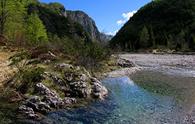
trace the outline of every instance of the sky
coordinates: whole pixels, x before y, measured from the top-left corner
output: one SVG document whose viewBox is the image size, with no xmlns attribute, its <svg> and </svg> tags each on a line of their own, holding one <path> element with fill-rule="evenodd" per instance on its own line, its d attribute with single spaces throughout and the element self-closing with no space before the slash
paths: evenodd
<svg viewBox="0 0 195 124">
<path fill-rule="evenodd" d="M 54 2 L 58 2 L 63 4 L 67 10 L 81 10 L 88 14 L 96 23 L 97 26 L 100 32 L 103 32 L 107 34 L 113 35 L 123 26 L 126 21 L 128 21 L 130 17 L 132 17 L 135 12 L 141 7 L 146 4 L 150 2 L 152 0 L 39 0 L 42 2 L 47 2 L 45 3 Z"/>
</svg>

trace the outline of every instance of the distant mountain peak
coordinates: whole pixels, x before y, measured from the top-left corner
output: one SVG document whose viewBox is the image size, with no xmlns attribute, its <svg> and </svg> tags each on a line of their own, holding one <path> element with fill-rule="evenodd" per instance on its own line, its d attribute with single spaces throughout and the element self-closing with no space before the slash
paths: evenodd
<svg viewBox="0 0 195 124">
<path fill-rule="evenodd" d="M 100 31 L 98 29 L 94 20 L 84 12 L 79 10 L 75 11 L 67 10 L 66 13 L 66 17 L 82 25 L 84 29 L 85 30 L 86 30 L 91 38 L 92 41 L 105 42 L 110 40 L 112 39 L 108 37 L 111 37 L 106 35 L 107 34 L 100 33 Z"/>
</svg>

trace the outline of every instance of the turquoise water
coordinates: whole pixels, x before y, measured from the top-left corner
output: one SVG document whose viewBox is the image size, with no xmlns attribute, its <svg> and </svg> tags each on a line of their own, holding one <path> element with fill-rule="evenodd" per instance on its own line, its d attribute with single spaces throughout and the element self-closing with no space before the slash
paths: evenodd
<svg viewBox="0 0 195 124">
<path fill-rule="evenodd" d="M 127 77 L 122 77 L 118 78 L 109 78 L 104 80 L 103 82 L 109 90 L 109 95 L 106 100 L 102 101 L 97 101 L 90 104 L 89 106 L 67 110 L 63 110 L 49 113 L 46 119 L 43 120 L 43 123 L 64 124 L 182 124 L 186 113 L 186 111 L 182 105 L 178 103 L 174 96 L 164 96 L 147 91 L 139 86 Z"/>
</svg>

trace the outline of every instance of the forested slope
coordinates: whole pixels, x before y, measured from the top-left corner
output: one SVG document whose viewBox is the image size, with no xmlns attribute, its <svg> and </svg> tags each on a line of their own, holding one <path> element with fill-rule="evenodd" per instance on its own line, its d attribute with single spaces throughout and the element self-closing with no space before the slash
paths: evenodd
<svg viewBox="0 0 195 124">
<path fill-rule="evenodd" d="M 195 50 L 195 0 L 155 0 L 146 5 L 139 10 L 122 28 L 115 36 L 110 43 L 112 47 L 116 48 L 120 48 L 123 50 L 127 50 L 129 51 L 141 49 L 159 48 L 166 48 L 185 51 L 190 50 Z"/>
</svg>

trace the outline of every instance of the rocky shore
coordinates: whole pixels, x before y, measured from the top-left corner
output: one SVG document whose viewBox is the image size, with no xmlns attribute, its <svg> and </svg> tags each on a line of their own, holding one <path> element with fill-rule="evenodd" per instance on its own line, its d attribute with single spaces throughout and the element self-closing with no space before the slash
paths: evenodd
<svg viewBox="0 0 195 124">
<path fill-rule="evenodd" d="M 90 101 L 95 99 L 104 100 L 104 98 L 108 95 L 108 91 L 98 79 L 92 76 L 91 75 L 85 68 L 64 63 L 54 64 L 54 68 L 50 69 L 53 71 L 47 71 L 42 74 L 43 78 L 41 82 L 37 82 L 33 87 L 33 94 L 30 95 L 25 98 L 20 106 L 19 105 L 18 111 L 19 113 L 27 118 L 32 119 L 39 119 L 42 117 L 39 115 L 43 115 L 51 111 L 57 110 L 60 109 L 65 109 L 72 106 L 82 104 L 81 100 L 82 101 Z M 127 75 L 134 73 L 140 70 L 141 70 L 141 68 L 130 60 L 129 60 L 118 58 L 115 66 L 117 66 L 121 69 L 110 72 L 103 75 L 103 76 L 108 77 L 115 77 Z"/>
<path fill-rule="evenodd" d="M 42 76 L 43 76 L 43 78 L 42 82 L 38 82 L 34 85 L 33 90 L 33 94 L 29 96 L 23 101 L 21 106 L 17 109 L 20 113 L 28 118 L 32 119 L 36 119 L 40 118 L 39 114 L 45 114 L 50 111 L 66 108 L 68 106 L 74 106 L 74 104 L 80 104 L 80 101 L 85 100 L 85 101 L 89 101 L 94 99 L 98 99 L 102 100 L 107 96 L 108 92 L 108 91 L 102 84 L 99 80 L 94 77 L 91 76 L 90 73 L 83 68 L 77 67 L 75 67 L 69 64 L 63 63 L 59 64 L 58 63 L 55 67 L 56 70 L 62 73 L 61 75 L 49 72 L 45 72 Z M 53 87 L 47 87 L 48 83 L 52 84 Z M 59 87 L 57 88 L 54 87 Z"/>
<path fill-rule="evenodd" d="M 191 111 L 187 116 L 184 123 L 187 124 L 195 124 L 195 105 L 194 105 L 191 110 Z"/>
<path fill-rule="evenodd" d="M 132 74 L 137 72 L 138 71 L 142 70 L 142 67 L 137 65 L 136 63 L 129 59 L 127 59 L 119 57 L 117 60 L 116 65 L 120 67 L 121 68 L 107 73 L 104 75 L 107 77 L 115 77 L 128 76 Z"/>
<path fill-rule="evenodd" d="M 33 84 L 31 88 L 31 92 L 25 94 L 21 94 L 17 92 L 16 95 L 12 95 L 15 97 L 10 97 L 11 102 L 19 101 L 17 100 L 22 101 L 18 107 L 17 111 L 24 117 L 28 119 L 38 120 L 42 118 L 46 113 L 57 110 L 70 108 L 75 106 L 79 106 L 90 102 L 94 100 L 104 100 L 108 94 L 108 90 L 106 88 L 98 79 L 88 72 L 85 68 L 65 63 L 53 63 L 55 64 L 50 64 L 41 76 L 42 80 L 37 82 Z M 112 63 L 114 63 L 111 67 L 115 66 L 118 67 L 114 71 L 102 74 L 102 76 L 107 77 L 114 77 L 129 76 L 134 73 L 142 70 L 146 68 L 153 68 L 153 69 L 157 67 L 162 69 L 162 68 L 166 70 L 174 67 L 178 68 L 182 68 L 186 70 L 190 70 L 190 74 L 194 74 L 191 72 L 195 71 L 195 56 L 191 55 L 161 55 L 155 54 L 157 55 L 151 54 L 122 54 Z M 187 119 L 186 124 L 193 124 L 195 115 L 194 113 L 195 107 L 193 107 L 191 113 L 190 111 Z M 178 70 L 183 73 L 183 70 Z"/>
<path fill-rule="evenodd" d="M 173 67 L 184 68 L 188 69 L 195 70 L 195 55 L 186 55 L 168 54 L 136 54 L 120 54 L 119 57 L 123 59 L 132 61 L 132 62 L 137 64 L 138 65 L 142 67 L 166 67 Z"/>
</svg>

